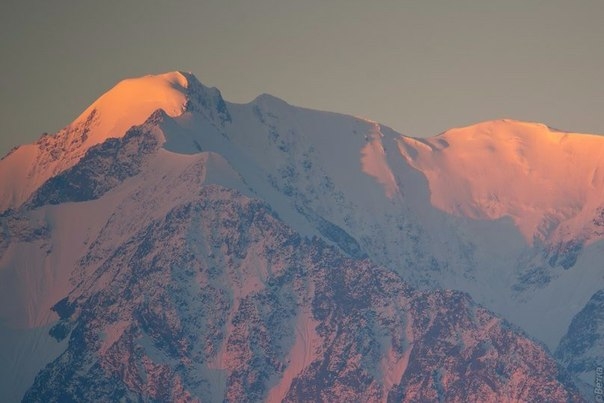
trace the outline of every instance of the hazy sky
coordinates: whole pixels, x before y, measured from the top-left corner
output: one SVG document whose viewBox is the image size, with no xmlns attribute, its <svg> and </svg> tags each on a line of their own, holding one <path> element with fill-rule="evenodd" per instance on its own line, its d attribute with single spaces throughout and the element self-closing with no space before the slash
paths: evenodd
<svg viewBox="0 0 604 403">
<path fill-rule="evenodd" d="M 34 140 L 43 132 L 54 132 L 69 123 L 95 99 L 123 78 L 175 70 L 192 71 L 204 84 L 218 87 L 229 102 L 248 102 L 261 93 L 271 93 L 292 104 L 367 117 L 411 136 L 431 136 L 449 128 L 502 117 L 543 122 L 561 129 L 604 134 L 604 1 L 512 0 L 374 1 L 330 0 L 159 1 L 144 0 L 96 1 L 1 1 L 0 8 L 0 155 L 8 151 L 12 146 Z"/>
</svg>

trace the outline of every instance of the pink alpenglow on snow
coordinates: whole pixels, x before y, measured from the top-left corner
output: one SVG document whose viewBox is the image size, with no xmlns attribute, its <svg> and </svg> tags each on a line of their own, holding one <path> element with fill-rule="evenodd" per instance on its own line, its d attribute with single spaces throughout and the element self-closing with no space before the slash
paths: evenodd
<svg viewBox="0 0 604 403">
<path fill-rule="evenodd" d="M 120 82 L 91 105 L 72 123 L 54 135 L 45 135 L 35 143 L 18 147 L 0 161 L 0 210 L 17 207 L 48 179 L 75 165 L 90 148 L 110 138 L 120 138 L 133 126 L 142 124 L 155 110 L 162 109 L 169 116 L 175 117 L 183 113 L 186 101 L 187 78 L 182 72 L 173 72 L 160 75 L 129 79 Z"/>
<path fill-rule="evenodd" d="M 422 172 L 429 181 L 432 205 L 449 213 L 479 219 L 496 219 L 507 216 L 512 218 L 528 242 L 544 236 L 549 228 L 561 222 L 566 224 L 559 227 L 558 237 L 570 232 L 579 236 L 588 235 L 589 229 L 584 225 L 601 205 L 602 191 L 604 187 L 604 139 L 600 136 L 559 132 L 542 124 L 503 120 L 496 120 L 456 129 L 452 129 L 438 136 L 426 139 L 400 138 L 400 151 L 410 165 Z"/>
<path fill-rule="evenodd" d="M 0 160 L 0 338 L 0 354 L 8 363 L 0 369 L 0 401 L 102 400 L 108 393 L 117 400 L 204 401 L 544 401 L 582 401 L 574 384 L 547 350 L 518 331 L 516 325 L 553 350 L 587 300 L 603 286 L 601 268 L 604 219 L 604 139 L 594 136 L 562 133 L 534 123 L 495 121 L 453 130 L 429 139 L 410 138 L 370 120 L 297 107 L 265 94 L 246 104 L 227 103 L 217 89 L 205 87 L 190 73 L 176 72 L 122 81 L 91 105 L 67 128 L 21 147 Z M 580 343 L 567 336 L 568 355 Z"/>
</svg>

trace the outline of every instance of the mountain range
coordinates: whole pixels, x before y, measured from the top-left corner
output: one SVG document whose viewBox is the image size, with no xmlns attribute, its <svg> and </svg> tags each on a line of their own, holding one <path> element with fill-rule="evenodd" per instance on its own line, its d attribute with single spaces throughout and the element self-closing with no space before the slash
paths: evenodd
<svg viewBox="0 0 604 403">
<path fill-rule="evenodd" d="M 565 132 L 536 123 L 498 120 L 450 130 L 431 138 L 409 137 L 368 119 L 296 107 L 264 93 L 246 105 L 226 102 L 218 90 L 204 86 L 192 73 L 176 72 L 122 81 L 98 99 L 66 128 L 15 149 L 0 161 L 0 356 L 6 364 L 0 371 L 0 393 L 3 401 L 172 401 L 592 401 L 596 367 L 604 364 L 604 272 L 601 267 L 604 256 L 604 137 Z"/>
</svg>

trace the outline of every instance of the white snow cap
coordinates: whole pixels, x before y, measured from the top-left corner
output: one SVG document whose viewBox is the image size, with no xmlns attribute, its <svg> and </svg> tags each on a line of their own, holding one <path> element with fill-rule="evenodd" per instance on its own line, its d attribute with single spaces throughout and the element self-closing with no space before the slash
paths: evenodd
<svg viewBox="0 0 604 403">
<path fill-rule="evenodd" d="M 402 138 L 400 150 L 408 163 L 425 174 L 429 182 L 432 205 L 449 213 L 477 218 L 496 219 L 505 216 L 512 217 L 529 242 L 539 233 L 545 219 L 567 222 L 569 231 L 576 233 L 581 230 L 587 218 L 592 216 L 601 203 L 601 192 L 604 186 L 604 138 L 595 135 L 575 134 L 558 131 L 541 124 L 504 119 L 484 122 L 466 127 L 453 129 L 433 138 L 425 139 Z"/>
<path fill-rule="evenodd" d="M 132 126 L 142 124 L 156 109 L 162 109 L 170 116 L 175 117 L 183 113 L 186 100 L 186 93 L 192 74 L 177 71 L 158 75 L 148 75 L 143 77 L 127 79 L 120 82 L 91 105 L 76 119 L 72 125 L 76 125 L 84 122 L 95 109 L 99 119 L 99 125 L 94 128 L 90 141 L 97 143 L 111 137 L 120 137 Z"/>
</svg>

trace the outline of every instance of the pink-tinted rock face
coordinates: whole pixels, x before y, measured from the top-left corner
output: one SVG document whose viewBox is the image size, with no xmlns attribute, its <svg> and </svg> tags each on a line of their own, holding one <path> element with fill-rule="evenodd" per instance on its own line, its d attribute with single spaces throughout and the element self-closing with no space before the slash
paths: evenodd
<svg viewBox="0 0 604 403">
<path fill-rule="evenodd" d="M 111 278 L 100 289 L 95 282 L 84 282 L 68 299 L 77 308 L 60 322 L 71 330 L 67 351 L 40 373 L 25 399 L 52 400 L 68 396 L 80 401 L 107 396 L 158 400 L 267 401 L 403 401 L 434 400 L 457 401 L 530 400 L 581 401 L 580 397 L 570 382 L 561 381 L 562 372 L 542 348 L 472 301 L 466 294 L 450 291 L 419 292 L 408 287 L 398 276 L 368 262 L 348 259 L 318 240 L 304 240 L 275 217 L 264 204 L 216 186 L 203 187 L 198 200 L 178 206 L 133 235 L 112 256 L 104 260 L 91 275 Z"/>
</svg>

